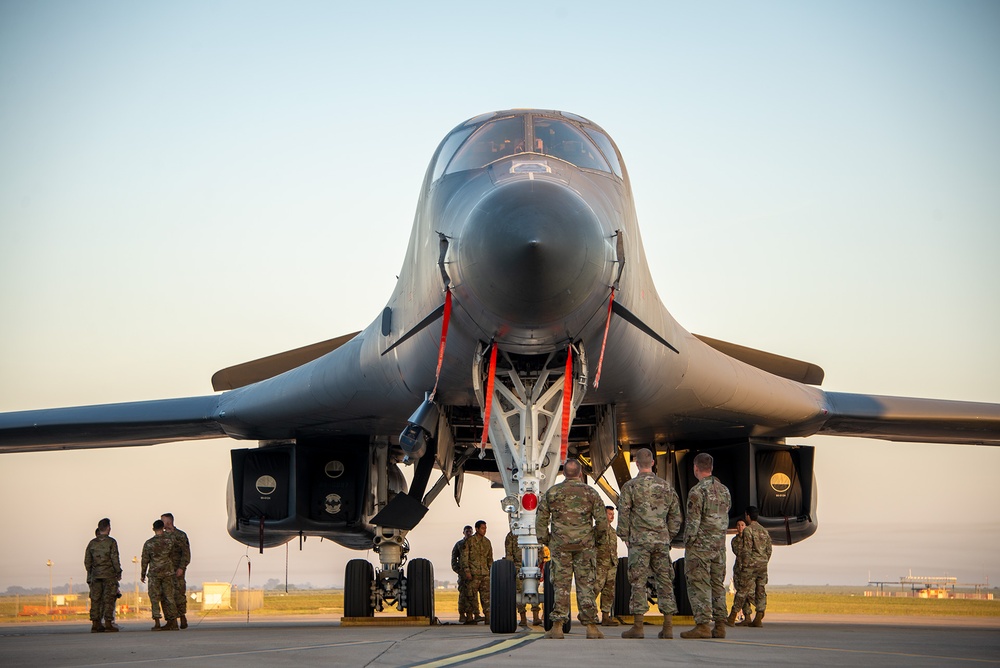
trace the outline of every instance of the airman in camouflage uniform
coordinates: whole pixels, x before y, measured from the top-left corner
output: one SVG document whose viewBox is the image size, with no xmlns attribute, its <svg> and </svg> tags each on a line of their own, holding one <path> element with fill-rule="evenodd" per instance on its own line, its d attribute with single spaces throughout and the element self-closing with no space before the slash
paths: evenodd
<svg viewBox="0 0 1000 668">
<path fill-rule="evenodd" d="M 154 536 L 146 541 L 143 547 L 140 570 L 142 582 L 146 582 L 147 570 L 149 577 L 148 593 L 151 603 L 151 609 L 154 625 L 151 630 L 179 630 L 176 619 L 177 615 L 174 599 L 174 581 L 176 566 L 173 560 L 175 549 L 174 541 L 165 534 L 163 520 L 156 520 L 153 524 Z M 160 607 L 168 623 L 164 626 L 160 625 Z"/>
<path fill-rule="evenodd" d="M 536 516 L 536 534 L 540 543 L 548 546 L 551 552 L 550 579 L 544 586 L 554 586 L 555 602 L 550 617 L 553 624 L 545 638 L 563 639 L 562 627 L 570 612 L 570 589 L 575 572 L 577 587 L 578 619 L 587 626 L 587 639 L 599 639 L 604 637 L 596 625 L 597 619 L 594 590 L 596 575 L 596 550 L 604 546 L 608 536 L 607 515 L 600 497 L 595 490 L 584 483 L 582 465 L 572 458 L 563 465 L 565 481 L 550 488 L 542 498 Z"/>
<path fill-rule="evenodd" d="M 513 562 L 519 570 L 522 566 L 522 551 L 518 545 L 517 537 L 510 530 L 505 539 L 505 558 Z M 524 627 L 528 626 L 526 615 L 527 608 L 525 603 L 522 602 L 517 604 L 517 608 L 520 618 L 520 625 Z M 532 625 L 539 626 L 542 622 L 539 616 L 540 610 L 540 605 L 536 602 L 531 605 L 533 616 Z M 516 590 L 519 595 L 523 593 L 523 580 L 516 577 Z"/>
<path fill-rule="evenodd" d="M 736 604 L 739 598 L 738 594 L 744 587 L 745 571 L 741 557 L 743 546 L 743 533 L 746 527 L 745 521 L 737 520 L 736 532 L 731 541 L 731 548 L 734 554 L 733 578 L 732 585 L 736 593 L 736 598 L 729 617 L 725 623 L 731 627 L 736 625 L 736 617 L 742 609 Z M 745 598 L 741 606 L 744 614 L 744 619 L 740 626 L 748 626 L 750 622 L 750 604 Z"/>
<path fill-rule="evenodd" d="M 87 574 L 87 582 L 90 587 L 90 618 L 92 622 L 92 633 L 107 631 L 115 632 L 119 630 L 114 623 L 114 613 L 118 592 L 118 584 L 122 575 L 117 542 L 110 537 L 111 525 L 109 518 L 102 518 L 98 524 L 96 536 L 89 542 L 85 552 L 84 562 Z"/>
<path fill-rule="evenodd" d="M 475 525 L 475 533 L 466 540 L 460 561 L 460 565 L 464 579 L 468 582 L 469 606 L 472 610 L 477 610 L 480 603 L 483 611 L 483 618 L 486 624 L 490 624 L 490 571 L 493 561 L 493 550 L 490 540 L 485 537 L 487 526 L 485 520 L 478 520 Z M 481 620 L 478 615 L 471 620 L 467 620 L 466 624 L 474 624 Z M 478 593 L 479 603 L 475 599 Z"/>
<path fill-rule="evenodd" d="M 731 496 L 728 488 L 712 475 L 713 465 L 712 457 L 706 453 L 699 453 L 694 459 L 694 475 L 699 481 L 689 492 L 688 497 L 684 538 L 686 551 L 685 560 L 685 573 L 689 596 L 696 624 L 694 628 L 681 634 L 681 638 L 724 638 L 727 615 L 724 584 L 725 570 L 725 537 L 728 527 Z M 709 624 L 713 619 L 716 623 L 713 629 Z"/>
<path fill-rule="evenodd" d="M 634 616 L 634 626 L 622 634 L 622 638 L 644 638 L 643 618 L 648 608 L 646 584 L 651 574 L 655 578 L 658 608 L 663 616 L 663 626 L 658 638 L 672 639 L 672 616 L 678 611 L 673 590 L 673 570 L 669 552 L 671 539 L 679 532 L 682 521 L 679 498 L 669 483 L 652 472 L 653 453 L 644 448 L 637 451 L 634 457 L 639 471 L 638 476 L 622 485 L 619 501 L 619 520 L 617 534 L 629 547 L 629 578 L 632 589 L 630 608 Z"/>
<path fill-rule="evenodd" d="M 742 564 L 744 575 L 741 586 L 737 591 L 734 602 L 734 610 L 738 610 L 738 606 L 745 606 L 748 620 L 749 600 L 753 600 L 756 612 L 752 622 L 746 624 L 753 627 L 762 627 L 766 604 L 767 565 L 772 554 L 772 542 L 768 533 L 757 521 L 759 514 L 756 506 L 748 506 L 745 515 L 747 525 L 743 533 L 739 558 Z M 730 620 L 734 617 L 731 613 Z"/>
<path fill-rule="evenodd" d="M 611 615 L 614 601 L 618 562 L 617 539 L 613 525 L 615 517 L 615 506 L 605 506 L 608 522 L 608 535 L 603 543 L 603 547 L 598 547 L 595 588 L 595 597 L 600 594 L 601 626 L 618 626 L 620 622 Z"/>
<path fill-rule="evenodd" d="M 451 568 L 457 575 L 459 623 L 464 623 L 470 620 L 474 620 L 479 614 L 478 603 L 474 607 L 470 607 L 470 599 L 468 581 L 464 579 L 461 566 L 461 556 L 467 539 L 474 534 L 473 526 L 467 525 L 463 529 L 464 537 L 453 545 L 451 560 Z"/>
<path fill-rule="evenodd" d="M 173 576 L 174 596 L 174 601 L 179 618 L 179 629 L 186 629 L 188 625 L 186 618 L 186 571 L 191 559 L 190 543 L 186 533 L 175 527 L 173 522 L 174 518 L 171 513 L 165 513 L 160 517 L 164 524 L 165 534 L 172 539 L 174 546 L 173 560 L 175 565 L 175 571 Z"/>
</svg>

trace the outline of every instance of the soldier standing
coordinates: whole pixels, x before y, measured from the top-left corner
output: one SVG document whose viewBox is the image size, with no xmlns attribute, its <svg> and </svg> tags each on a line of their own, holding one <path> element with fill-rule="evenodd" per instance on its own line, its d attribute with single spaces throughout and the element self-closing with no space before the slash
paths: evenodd
<svg viewBox="0 0 1000 668">
<path fill-rule="evenodd" d="M 745 621 L 749 620 L 749 601 L 753 599 L 755 611 L 754 619 L 745 625 L 753 627 L 762 627 L 766 606 L 767 565 L 772 554 L 772 542 L 768 533 L 758 522 L 759 512 L 755 506 L 749 506 L 745 512 L 746 528 L 743 532 L 741 559 L 744 571 L 743 586 L 737 593 L 734 602 L 734 611 L 738 603 L 745 608 L 746 616 Z"/>
<path fill-rule="evenodd" d="M 740 626 L 750 626 L 750 606 L 748 600 L 744 598 L 742 606 L 738 605 L 740 597 L 738 593 L 744 589 L 745 570 L 741 556 L 743 545 L 743 534 L 747 523 L 743 520 L 738 520 L 736 526 L 736 532 L 731 541 L 731 547 L 735 557 L 733 571 L 734 604 L 729 617 L 726 622 L 727 626 L 732 627 L 736 625 L 736 618 L 742 608 L 744 615 L 744 619 Z"/>
<path fill-rule="evenodd" d="M 522 568 L 522 552 L 518 544 L 517 537 L 510 530 L 505 539 L 505 558 L 513 562 L 518 569 Z M 524 627 L 528 626 L 526 615 L 527 608 L 524 602 L 517 603 L 517 608 L 520 618 L 520 626 Z M 532 604 L 533 620 L 531 624 L 538 627 L 542 622 L 539 616 L 540 610 L 540 605 L 536 602 Z M 516 578 L 516 590 L 519 595 L 523 593 L 523 580 L 520 578 Z"/>
<path fill-rule="evenodd" d="M 164 521 L 157 519 L 153 524 L 154 536 L 146 541 L 143 547 L 140 567 L 141 581 L 145 583 L 148 569 L 149 581 L 148 592 L 151 604 L 151 611 L 154 622 L 153 631 L 179 630 L 176 619 L 177 614 L 174 598 L 174 582 L 176 566 L 173 561 L 175 550 L 173 540 L 164 533 Z M 168 623 L 162 627 L 160 623 L 160 607 Z"/>
<path fill-rule="evenodd" d="M 174 595 L 174 601 L 179 617 L 179 629 L 186 629 L 188 625 L 186 618 L 186 571 L 191 559 L 190 545 L 187 534 L 174 526 L 174 519 L 172 513 L 165 513 L 160 517 L 164 524 L 164 530 L 167 536 L 173 540 L 175 551 L 173 557 L 175 568 L 173 577 Z"/>
<path fill-rule="evenodd" d="M 465 544 L 460 563 L 463 576 L 468 583 L 471 606 L 474 611 L 478 610 L 478 604 L 482 605 L 483 617 L 476 615 L 471 620 L 467 619 L 466 624 L 474 624 L 484 620 L 487 626 L 490 622 L 490 570 L 493 560 L 493 549 L 490 541 L 485 536 L 488 527 L 484 520 L 480 520 L 475 523 L 475 533 L 465 540 Z M 477 593 L 479 600 L 477 605 L 476 598 Z"/>
<path fill-rule="evenodd" d="M 564 482 L 551 487 L 541 499 L 536 518 L 536 534 L 540 543 L 549 547 L 551 556 L 550 579 L 544 586 L 554 586 L 554 608 L 550 615 L 552 626 L 545 637 L 551 639 L 563 639 L 563 622 L 568 618 L 570 610 L 570 588 L 575 573 L 577 588 L 578 618 L 587 628 L 587 639 L 599 639 L 604 637 L 597 625 L 597 611 L 595 603 L 594 586 L 596 578 L 596 550 L 607 540 L 607 514 L 600 496 L 584 482 L 582 466 L 576 459 L 568 459 L 563 467 Z"/>
<path fill-rule="evenodd" d="M 110 537 L 111 525 L 110 519 L 104 518 L 99 521 L 96 535 L 87 545 L 84 562 L 87 574 L 87 581 L 90 587 L 90 618 L 92 622 L 91 632 L 95 633 L 107 631 L 116 632 L 120 630 L 114 623 L 114 613 L 118 592 L 118 584 L 122 575 L 117 542 Z"/>
<path fill-rule="evenodd" d="M 696 625 L 693 629 L 681 633 L 681 638 L 725 638 L 725 624 L 727 617 L 724 585 L 725 567 L 725 535 L 728 528 L 728 513 L 731 506 L 731 496 L 728 488 L 712 475 L 714 462 L 710 454 L 700 453 L 694 457 L 694 475 L 700 481 L 689 491 L 684 538 L 686 551 L 685 560 L 685 573 L 689 596 Z M 715 623 L 714 629 L 708 626 L 713 619 Z"/>
<path fill-rule="evenodd" d="M 608 535 L 602 546 L 598 548 L 595 589 L 595 597 L 600 594 L 601 626 L 619 626 L 618 620 L 612 616 L 612 609 L 614 601 L 618 561 L 617 540 L 614 527 L 615 511 L 615 506 L 605 506 L 608 522 Z"/>
<path fill-rule="evenodd" d="M 653 474 L 653 453 L 643 447 L 637 451 L 634 458 L 639 471 L 638 476 L 622 485 L 619 501 L 619 522 L 617 532 L 629 548 L 629 578 L 632 589 L 630 605 L 634 618 L 633 627 L 622 633 L 622 638 L 644 638 L 643 617 L 648 608 L 646 584 L 651 574 L 655 578 L 658 608 L 663 616 L 663 626 L 657 637 L 664 639 L 672 639 L 672 616 L 678 611 L 673 590 L 673 570 L 669 552 L 671 539 L 679 532 L 682 520 L 678 496 L 669 483 Z"/>
<path fill-rule="evenodd" d="M 453 548 L 451 558 L 451 567 L 457 577 L 459 622 L 464 623 L 475 618 L 478 614 L 478 605 L 471 607 L 468 583 L 463 576 L 461 564 L 461 556 L 467 539 L 474 534 L 472 525 L 466 525 L 463 529 L 463 538 L 456 542 Z"/>
</svg>

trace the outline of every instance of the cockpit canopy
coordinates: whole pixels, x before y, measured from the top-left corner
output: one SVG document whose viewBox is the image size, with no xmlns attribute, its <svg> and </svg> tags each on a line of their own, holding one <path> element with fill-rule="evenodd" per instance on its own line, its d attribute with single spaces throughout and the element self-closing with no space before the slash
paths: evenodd
<svg viewBox="0 0 1000 668">
<path fill-rule="evenodd" d="M 436 180 L 446 174 L 482 168 L 496 161 L 521 153 L 531 153 L 556 158 L 584 169 L 622 176 L 621 166 L 611 140 L 600 129 L 579 117 L 557 112 L 502 112 L 474 118 L 456 129 L 445 139 L 437 156 L 431 180 Z"/>
</svg>

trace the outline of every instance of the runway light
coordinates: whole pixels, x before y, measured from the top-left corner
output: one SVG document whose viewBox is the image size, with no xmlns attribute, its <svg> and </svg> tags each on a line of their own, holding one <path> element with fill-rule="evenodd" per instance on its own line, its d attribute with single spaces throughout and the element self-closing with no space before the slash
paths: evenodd
<svg viewBox="0 0 1000 668">
<path fill-rule="evenodd" d="M 523 508 L 528 511 L 534 511 L 537 507 L 538 503 L 538 499 L 536 495 L 532 492 L 528 492 L 523 495 L 521 502 Z"/>
</svg>

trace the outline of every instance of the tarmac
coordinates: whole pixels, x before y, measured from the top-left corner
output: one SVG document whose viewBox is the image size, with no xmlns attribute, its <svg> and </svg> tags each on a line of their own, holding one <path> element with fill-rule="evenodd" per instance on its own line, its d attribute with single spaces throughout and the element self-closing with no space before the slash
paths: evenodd
<svg viewBox="0 0 1000 668">
<path fill-rule="evenodd" d="M 25 666 L 142 666 L 160 662 L 166 666 L 305 666 L 438 667 L 460 665 L 538 667 L 585 668 L 589 666 L 695 665 L 840 666 L 951 666 L 1000 665 L 1000 618 L 906 618 L 901 617 L 767 615 L 764 628 L 728 628 L 726 639 L 680 640 L 679 633 L 690 625 L 675 623 L 674 640 L 657 640 L 658 626 L 646 625 L 645 640 L 621 640 L 622 627 L 602 627 L 607 639 L 586 641 L 582 627 L 575 623 L 564 641 L 545 640 L 539 626 L 508 635 L 493 634 L 483 626 L 458 625 L 454 618 L 432 626 L 341 626 L 339 617 L 327 616 L 226 618 L 189 616 L 191 626 L 184 631 L 150 633 L 150 621 L 121 621 L 119 633 L 91 634 L 89 621 L 54 623 L 16 623 L 0 625 L 0 664 L 6 668 Z"/>
</svg>

